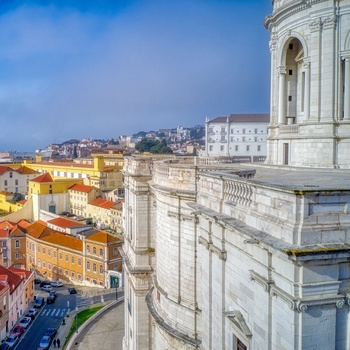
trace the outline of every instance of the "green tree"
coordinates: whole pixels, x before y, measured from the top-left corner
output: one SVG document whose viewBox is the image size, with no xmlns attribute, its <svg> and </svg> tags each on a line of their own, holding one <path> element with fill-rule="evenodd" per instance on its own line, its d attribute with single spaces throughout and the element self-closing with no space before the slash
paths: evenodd
<svg viewBox="0 0 350 350">
<path fill-rule="evenodd" d="M 15 203 L 16 203 L 24 199 L 25 198 L 23 194 L 19 193 L 17 193 L 17 192 L 13 194 L 12 202 L 13 201 Z"/>
</svg>

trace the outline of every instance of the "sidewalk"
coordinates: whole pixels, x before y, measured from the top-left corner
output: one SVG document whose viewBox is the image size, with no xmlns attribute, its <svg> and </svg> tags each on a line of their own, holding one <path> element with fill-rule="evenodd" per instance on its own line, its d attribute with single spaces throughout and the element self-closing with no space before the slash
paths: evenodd
<svg viewBox="0 0 350 350">
<path fill-rule="evenodd" d="M 78 350 L 76 349 L 92 350 L 96 350 L 96 344 L 103 344 L 103 350 L 122 350 L 122 341 L 124 334 L 124 298 L 118 299 L 120 300 L 106 303 L 101 310 L 85 322 L 86 323 L 78 328 L 78 333 L 73 333 L 70 339 L 67 338 L 70 330 L 75 319 L 77 311 L 71 311 L 65 318 L 66 323 L 65 325 L 61 324 L 58 330 L 56 338 L 59 338 L 61 342 L 61 348 L 68 350 Z M 49 349 L 54 349 L 54 345 L 52 343 Z"/>
</svg>

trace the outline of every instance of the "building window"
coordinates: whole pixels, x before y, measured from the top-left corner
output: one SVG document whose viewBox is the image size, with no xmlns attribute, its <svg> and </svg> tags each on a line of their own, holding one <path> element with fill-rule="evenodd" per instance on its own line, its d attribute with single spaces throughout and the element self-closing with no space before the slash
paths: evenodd
<svg viewBox="0 0 350 350">
<path fill-rule="evenodd" d="M 225 135 L 221 135 L 221 142 L 225 142 L 226 140 Z"/>
<path fill-rule="evenodd" d="M 43 268 L 46 268 L 46 262 L 43 262 Z"/>
<path fill-rule="evenodd" d="M 48 263 L 48 270 L 51 270 L 51 265 L 52 264 Z"/>
<path fill-rule="evenodd" d="M 57 273 L 57 267 L 55 265 L 53 268 L 53 272 L 56 273 Z"/>
<path fill-rule="evenodd" d="M 71 278 L 74 279 L 75 279 L 75 273 L 73 272 L 71 272 Z"/>
<path fill-rule="evenodd" d="M 73 264 L 75 263 L 75 259 L 73 255 L 71 258 L 72 265 Z"/>
<path fill-rule="evenodd" d="M 16 259 L 20 259 L 20 254 L 18 253 L 16 253 L 15 256 Z"/>
<path fill-rule="evenodd" d="M 292 101 L 292 96 L 290 94 L 288 97 L 288 101 Z"/>
<path fill-rule="evenodd" d="M 246 137 L 242 137 L 242 141 L 245 142 L 246 141 Z"/>
<path fill-rule="evenodd" d="M 78 274 L 78 281 L 81 281 L 82 279 L 82 278 L 81 274 Z"/>
<path fill-rule="evenodd" d="M 251 146 L 247 145 L 246 150 L 249 151 L 250 151 L 250 147 Z"/>
<path fill-rule="evenodd" d="M 4 183 L 5 186 L 9 185 L 8 184 L 7 180 L 5 180 Z"/>
<path fill-rule="evenodd" d="M 99 253 L 99 255 L 103 257 L 104 253 L 103 255 L 103 250 L 104 249 L 100 248 Z"/>
<path fill-rule="evenodd" d="M 59 255 L 59 259 L 62 260 L 62 253 L 60 251 Z"/>
<path fill-rule="evenodd" d="M 235 151 L 238 151 L 239 150 L 239 146 L 237 144 L 235 147 Z"/>
<path fill-rule="evenodd" d="M 293 70 L 289 70 L 289 74 L 290 76 L 293 75 Z"/>
<path fill-rule="evenodd" d="M 10 171 L 9 177 L 12 178 L 13 177 L 13 173 L 11 172 Z"/>
<path fill-rule="evenodd" d="M 51 251 L 52 250 L 48 249 L 48 256 L 51 256 Z"/>
<path fill-rule="evenodd" d="M 21 241 L 17 240 L 15 242 L 15 248 L 20 248 L 20 242 Z"/>
<path fill-rule="evenodd" d="M 211 144 L 209 147 L 209 151 L 213 151 L 213 146 Z"/>
<path fill-rule="evenodd" d="M 87 271 L 90 271 L 90 263 L 88 260 L 86 263 L 86 267 Z"/>
<path fill-rule="evenodd" d="M 59 267 L 59 274 L 62 275 L 62 271 L 63 272 L 61 267 L 60 269 Z"/>
<path fill-rule="evenodd" d="M 96 263 L 93 263 L 93 273 L 96 273 Z"/>
<path fill-rule="evenodd" d="M 78 265 L 81 266 L 81 258 L 78 258 Z"/>
<path fill-rule="evenodd" d="M 69 259 L 68 258 L 68 254 L 66 254 L 65 256 L 65 260 L 67 263 Z"/>
<path fill-rule="evenodd" d="M 18 186 L 18 180 L 16 178 L 15 182 L 15 186 Z"/>
<path fill-rule="evenodd" d="M 69 272 L 66 268 L 65 272 L 65 276 L 67 276 L 68 278 Z"/>
<path fill-rule="evenodd" d="M 46 252 L 46 251 L 45 247 L 43 247 L 42 252 L 44 255 Z"/>
<path fill-rule="evenodd" d="M 242 133 L 245 134 L 246 130 L 247 129 L 243 128 Z"/>
<path fill-rule="evenodd" d="M 93 247 L 93 254 L 97 255 L 96 254 L 96 247 Z"/>
<path fill-rule="evenodd" d="M 38 244 L 37 249 L 37 250 L 40 254 L 40 246 Z"/>
<path fill-rule="evenodd" d="M 113 256 L 118 256 L 118 249 L 116 246 L 113 250 Z"/>
<path fill-rule="evenodd" d="M 220 146 L 220 151 L 224 151 L 224 146 Z"/>
<path fill-rule="evenodd" d="M 40 267 L 41 266 L 41 262 L 38 258 L 37 263 L 38 267 Z"/>
<path fill-rule="evenodd" d="M 231 129 L 231 134 L 235 133 L 234 132 L 234 129 L 232 127 Z"/>
<path fill-rule="evenodd" d="M 259 144 L 257 147 L 257 151 L 261 151 L 261 146 Z"/>
<path fill-rule="evenodd" d="M 90 246 L 88 244 L 86 247 L 87 253 L 90 253 Z"/>
<path fill-rule="evenodd" d="M 103 268 L 101 264 L 100 267 L 100 275 L 103 275 Z"/>
</svg>

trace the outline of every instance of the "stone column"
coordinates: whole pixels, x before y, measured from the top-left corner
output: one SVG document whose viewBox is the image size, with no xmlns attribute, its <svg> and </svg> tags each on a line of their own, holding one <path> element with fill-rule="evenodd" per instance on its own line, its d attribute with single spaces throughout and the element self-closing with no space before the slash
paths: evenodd
<svg viewBox="0 0 350 350">
<path fill-rule="evenodd" d="M 304 102 L 304 120 L 308 120 L 310 115 L 310 62 L 304 60 L 305 77 L 305 81 Z"/>
<path fill-rule="evenodd" d="M 350 121 L 350 55 L 345 57 L 344 56 L 344 61 L 345 65 L 344 66 L 345 70 L 344 89 L 344 120 Z"/>
<path fill-rule="evenodd" d="M 278 124 L 285 124 L 285 118 L 286 108 L 285 101 L 286 103 L 285 89 L 286 71 L 286 67 L 281 65 L 278 69 L 279 79 L 279 85 L 278 106 Z"/>
</svg>

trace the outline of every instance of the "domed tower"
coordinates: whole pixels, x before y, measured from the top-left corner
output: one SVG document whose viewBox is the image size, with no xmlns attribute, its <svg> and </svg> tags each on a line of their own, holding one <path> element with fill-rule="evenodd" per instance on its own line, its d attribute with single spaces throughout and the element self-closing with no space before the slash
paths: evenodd
<svg viewBox="0 0 350 350">
<path fill-rule="evenodd" d="M 349 168 L 350 158 L 350 0 L 274 0 L 273 5 L 273 13 L 265 19 L 265 25 L 271 34 L 270 46 L 271 54 L 271 115 L 268 147 L 267 164 L 328 168 Z"/>
</svg>

